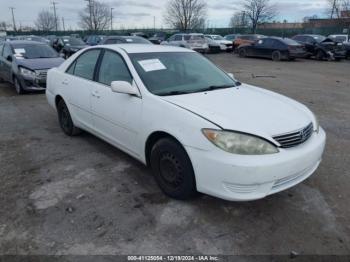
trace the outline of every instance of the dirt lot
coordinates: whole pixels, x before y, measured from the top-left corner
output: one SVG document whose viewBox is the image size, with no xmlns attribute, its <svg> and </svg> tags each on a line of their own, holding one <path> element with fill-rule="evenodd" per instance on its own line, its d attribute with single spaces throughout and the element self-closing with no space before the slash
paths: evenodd
<svg viewBox="0 0 350 262">
<path fill-rule="evenodd" d="M 181 202 L 166 198 L 157 187 L 148 169 L 117 149 L 86 133 L 77 138 L 69 138 L 62 133 L 58 125 L 55 112 L 47 105 L 44 94 L 15 95 L 14 88 L 0 83 L 0 254 L 195 254 L 288 254 L 292 251 L 302 254 L 350 254 L 350 158 L 350 60 L 338 63 L 301 60 L 294 62 L 277 62 L 255 59 L 241 59 L 229 54 L 210 55 L 213 61 L 229 72 L 233 72 L 240 81 L 258 85 L 289 96 L 309 106 L 317 115 L 328 136 L 327 146 L 323 162 L 315 174 L 305 182 L 289 190 L 259 201 L 247 203 L 232 203 L 202 195 L 193 201 Z"/>
</svg>

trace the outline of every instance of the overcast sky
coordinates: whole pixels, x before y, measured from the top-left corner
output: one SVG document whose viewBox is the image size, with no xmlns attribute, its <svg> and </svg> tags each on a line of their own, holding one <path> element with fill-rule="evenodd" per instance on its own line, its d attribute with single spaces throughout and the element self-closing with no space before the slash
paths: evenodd
<svg viewBox="0 0 350 262">
<path fill-rule="evenodd" d="M 122 26 L 126 28 L 142 28 L 153 27 L 153 19 L 156 18 L 156 26 L 160 28 L 165 27 L 162 14 L 165 8 L 166 0 L 104 0 L 104 2 L 114 8 L 114 28 L 119 28 Z M 0 0 L 0 21 L 6 21 L 11 24 L 11 13 L 9 7 L 15 7 L 15 16 L 17 25 L 33 25 L 39 11 L 44 9 L 48 10 L 52 10 L 52 0 Z M 286 18 L 288 22 L 301 21 L 303 17 L 316 14 L 320 16 L 324 16 L 325 10 L 326 0 L 270 0 L 278 6 L 279 15 L 277 19 L 282 21 Z M 226 27 L 233 12 L 240 9 L 241 0 L 207 0 L 208 6 L 208 22 L 210 26 L 219 27 Z M 66 28 L 77 29 L 78 13 L 85 7 L 87 2 L 83 0 L 55 0 L 57 3 L 57 14 L 65 19 Z"/>
</svg>

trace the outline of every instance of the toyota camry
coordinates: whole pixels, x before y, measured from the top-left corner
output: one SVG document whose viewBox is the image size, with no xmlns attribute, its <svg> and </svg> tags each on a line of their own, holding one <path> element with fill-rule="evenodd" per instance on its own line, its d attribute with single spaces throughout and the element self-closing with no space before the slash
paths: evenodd
<svg viewBox="0 0 350 262">
<path fill-rule="evenodd" d="M 120 44 L 91 47 L 80 51 L 68 59 L 60 67 L 49 70 L 46 94 L 49 104 L 57 110 L 59 123 L 64 133 L 70 136 L 77 135 L 83 130 L 93 134 L 124 151 L 150 167 L 158 184 L 164 193 L 176 199 L 187 199 L 200 192 L 228 200 L 237 201 L 256 200 L 292 187 L 308 178 L 319 166 L 325 146 L 326 134 L 319 124 L 315 115 L 305 106 L 289 98 L 261 88 L 241 83 L 201 55 L 191 50 L 178 47 L 149 45 Z"/>
</svg>

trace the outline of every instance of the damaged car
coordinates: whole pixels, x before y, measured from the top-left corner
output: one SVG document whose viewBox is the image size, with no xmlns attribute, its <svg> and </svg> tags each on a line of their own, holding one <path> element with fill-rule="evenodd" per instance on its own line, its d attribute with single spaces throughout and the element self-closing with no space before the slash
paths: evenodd
<svg viewBox="0 0 350 262">
<path fill-rule="evenodd" d="M 313 57 L 320 61 L 325 60 L 333 60 L 338 61 L 342 59 L 346 58 L 346 51 L 342 43 L 337 42 L 330 38 L 320 35 L 295 35 L 292 39 L 304 45 L 306 49 L 307 54 L 307 58 Z"/>
<path fill-rule="evenodd" d="M 0 77 L 2 80 L 13 84 L 18 94 L 22 94 L 26 91 L 41 91 L 46 89 L 46 83 L 47 71 L 52 68 L 58 66 L 64 62 L 64 61 L 55 50 L 46 44 L 32 41 L 20 40 L 0 43 Z"/>
</svg>

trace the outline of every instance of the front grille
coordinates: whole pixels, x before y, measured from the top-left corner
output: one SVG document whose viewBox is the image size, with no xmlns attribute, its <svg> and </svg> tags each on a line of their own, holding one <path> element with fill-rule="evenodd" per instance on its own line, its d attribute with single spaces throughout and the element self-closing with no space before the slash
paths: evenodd
<svg viewBox="0 0 350 262">
<path fill-rule="evenodd" d="M 301 144 L 305 142 L 312 136 L 313 130 L 313 125 L 311 122 L 308 126 L 300 130 L 293 132 L 281 135 L 275 136 L 272 138 L 275 140 L 280 144 L 282 148 L 289 148 L 294 147 Z"/>
<path fill-rule="evenodd" d="M 47 71 L 49 70 L 37 70 L 35 71 L 38 78 L 40 79 L 44 79 L 46 80 L 47 75 Z"/>
</svg>

